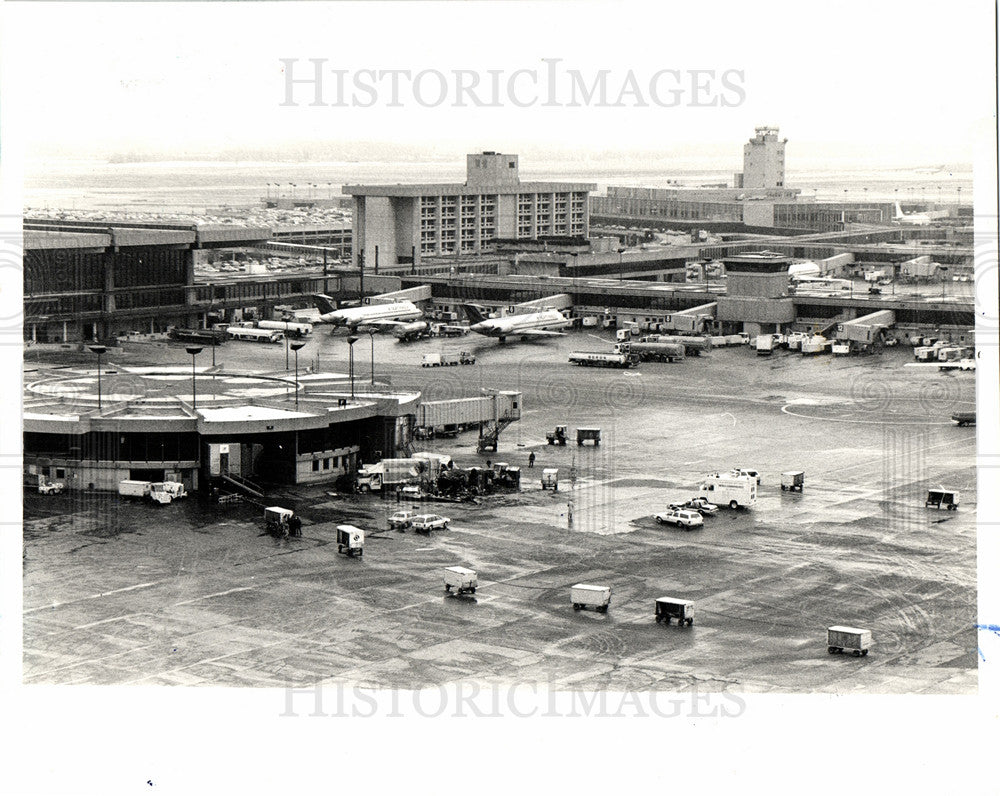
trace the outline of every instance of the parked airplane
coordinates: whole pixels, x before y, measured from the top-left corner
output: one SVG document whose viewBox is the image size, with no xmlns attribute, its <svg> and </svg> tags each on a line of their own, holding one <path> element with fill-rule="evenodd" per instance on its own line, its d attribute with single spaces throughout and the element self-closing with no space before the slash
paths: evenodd
<svg viewBox="0 0 1000 796">
<path fill-rule="evenodd" d="M 313 294 L 314 305 L 319 309 L 320 315 L 313 323 L 318 324 L 332 324 L 336 326 L 346 326 L 350 329 L 355 329 L 360 325 L 387 327 L 397 327 L 404 321 L 410 321 L 422 318 L 423 312 L 410 301 L 400 301 L 341 309 L 337 309 L 332 298 L 324 294 Z"/>
<path fill-rule="evenodd" d="M 893 219 L 896 223 L 912 225 L 928 225 L 932 223 L 931 217 L 924 213 L 916 213 L 904 214 L 899 203 L 895 203 L 896 214 Z"/>
<path fill-rule="evenodd" d="M 821 276 L 819 267 L 815 262 L 808 262 L 794 263 L 789 266 L 788 273 L 792 282 L 806 286 L 827 287 L 831 289 L 849 290 L 851 286 L 850 280 Z"/>
<path fill-rule="evenodd" d="M 510 315 L 496 318 L 488 318 L 481 307 L 474 305 L 462 305 L 470 321 L 470 330 L 485 336 L 498 338 L 500 342 L 505 342 L 507 336 L 515 336 L 525 340 L 529 337 L 556 336 L 565 336 L 565 333 L 555 330 L 567 327 L 571 323 L 559 310 L 550 308 L 537 312 Z"/>
</svg>

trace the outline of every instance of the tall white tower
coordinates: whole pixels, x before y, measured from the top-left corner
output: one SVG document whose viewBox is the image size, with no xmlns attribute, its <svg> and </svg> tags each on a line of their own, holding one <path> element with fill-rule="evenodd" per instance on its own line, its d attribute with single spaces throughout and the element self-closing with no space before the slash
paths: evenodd
<svg viewBox="0 0 1000 796">
<path fill-rule="evenodd" d="M 785 145 L 788 139 L 778 140 L 778 127 L 760 126 L 755 128 L 755 136 L 744 145 L 744 160 L 742 188 L 764 188 L 785 187 Z"/>
</svg>

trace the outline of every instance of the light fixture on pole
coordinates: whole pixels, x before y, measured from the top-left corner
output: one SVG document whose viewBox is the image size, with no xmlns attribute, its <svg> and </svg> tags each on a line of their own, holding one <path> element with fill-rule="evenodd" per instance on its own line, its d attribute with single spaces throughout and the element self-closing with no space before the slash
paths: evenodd
<svg viewBox="0 0 1000 796">
<path fill-rule="evenodd" d="M 374 337 L 377 331 L 374 327 L 368 327 L 367 332 L 370 337 L 371 345 L 371 385 L 373 389 L 375 385 L 374 374 Z"/>
<path fill-rule="evenodd" d="M 107 350 L 106 346 L 100 345 L 90 346 L 90 350 L 97 355 L 97 368 L 99 413 L 102 413 L 102 397 L 101 374 L 101 357 Z"/>
<path fill-rule="evenodd" d="M 201 353 L 203 349 L 201 346 L 188 346 L 186 349 L 187 353 L 192 356 L 192 409 L 196 409 L 196 377 L 195 364 L 197 354 Z"/>
<path fill-rule="evenodd" d="M 282 316 L 285 323 L 285 367 L 286 373 L 289 368 L 289 315 L 286 313 Z"/>
<path fill-rule="evenodd" d="M 305 344 L 305 342 L 299 341 L 291 344 L 291 348 L 294 352 L 295 366 L 295 406 L 298 410 L 299 400 L 298 364 L 298 352 Z"/>
<path fill-rule="evenodd" d="M 351 390 L 351 400 L 353 401 L 355 396 L 354 389 L 354 364 L 353 345 L 359 338 L 353 335 L 347 336 L 347 342 L 349 346 L 349 374 Z"/>
</svg>

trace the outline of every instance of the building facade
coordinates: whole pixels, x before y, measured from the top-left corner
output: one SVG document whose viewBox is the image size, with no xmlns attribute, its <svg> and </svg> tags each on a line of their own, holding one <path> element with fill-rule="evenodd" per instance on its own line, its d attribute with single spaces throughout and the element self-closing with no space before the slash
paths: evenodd
<svg viewBox="0 0 1000 796">
<path fill-rule="evenodd" d="M 545 236 L 586 237 L 589 233 L 589 193 L 597 187 L 592 184 L 552 182 L 520 182 L 518 156 L 493 152 L 467 155 L 467 180 L 463 184 L 365 185 L 344 186 L 343 192 L 354 197 L 353 240 L 352 264 L 375 270 L 381 265 L 420 264 L 422 257 L 449 255 L 474 255 L 492 251 L 499 240 L 532 240 Z"/>
<path fill-rule="evenodd" d="M 785 147 L 787 139 L 778 140 L 778 127 L 761 126 L 755 128 L 755 135 L 744 146 L 744 159 L 741 183 L 737 187 L 753 189 L 760 188 L 780 188 L 785 186 Z"/>
</svg>

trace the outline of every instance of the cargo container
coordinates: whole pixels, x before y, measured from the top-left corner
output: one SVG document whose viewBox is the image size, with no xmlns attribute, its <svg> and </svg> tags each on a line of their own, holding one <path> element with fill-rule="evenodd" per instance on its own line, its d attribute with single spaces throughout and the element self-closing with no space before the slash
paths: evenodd
<svg viewBox="0 0 1000 796">
<path fill-rule="evenodd" d="M 582 584 L 577 584 L 571 587 L 571 600 L 574 610 L 580 610 L 587 606 L 593 606 L 597 611 L 606 613 L 611 600 L 611 587 Z"/>
<path fill-rule="evenodd" d="M 456 594 L 475 593 L 477 589 L 478 583 L 477 573 L 473 570 L 458 566 L 444 568 L 444 588 L 446 593 L 451 593 L 453 588 Z"/>
<path fill-rule="evenodd" d="M 582 446 L 587 441 L 592 441 L 595 447 L 600 445 L 601 437 L 601 429 L 596 427 L 582 427 L 577 429 L 577 442 L 578 446 Z"/>
<path fill-rule="evenodd" d="M 872 644 L 871 631 L 864 629 L 841 626 L 828 627 L 827 634 L 828 652 L 832 654 L 850 651 L 855 657 L 866 656 Z"/>
<path fill-rule="evenodd" d="M 264 518 L 266 530 L 273 535 L 284 537 L 290 535 L 297 536 L 301 535 L 301 524 L 291 509 L 275 506 L 264 508 Z"/>
<path fill-rule="evenodd" d="M 364 538 L 364 531 L 356 526 L 350 525 L 337 525 L 337 541 L 338 553 L 345 554 L 351 556 L 363 556 Z"/>
<path fill-rule="evenodd" d="M 694 605 L 693 601 L 670 597 L 660 597 L 655 600 L 655 618 L 658 623 L 665 623 L 670 626 L 672 618 L 678 620 L 678 626 L 686 625 L 691 626 L 694 620 Z"/>
<path fill-rule="evenodd" d="M 119 482 L 118 487 L 118 492 L 121 497 L 135 497 L 140 498 L 149 496 L 152 484 L 148 481 L 130 480 L 124 480 Z"/>
</svg>

